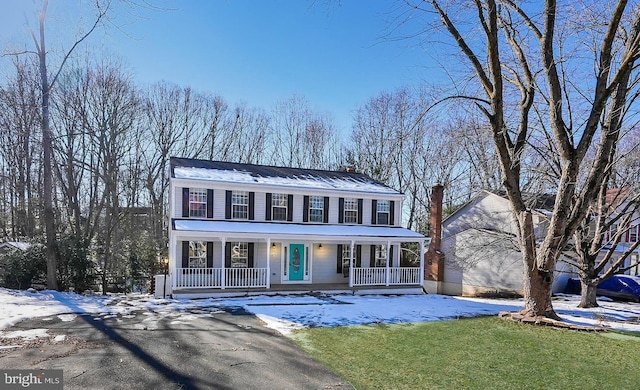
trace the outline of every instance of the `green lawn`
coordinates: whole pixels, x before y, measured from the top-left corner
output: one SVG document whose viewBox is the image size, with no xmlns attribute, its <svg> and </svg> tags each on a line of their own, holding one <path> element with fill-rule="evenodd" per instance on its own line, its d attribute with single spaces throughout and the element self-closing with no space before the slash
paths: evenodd
<svg viewBox="0 0 640 390">
<path fill-rule="evenodd" d="M 293 338 L 297 344 L 359 390 L 370 389 L 640 389 L 640 337 L 610 333 L 578 332 L 523 324 L 492 317 L 397 325 L 380 325 L 307 329 L 294 334 Z"/>
</svg>

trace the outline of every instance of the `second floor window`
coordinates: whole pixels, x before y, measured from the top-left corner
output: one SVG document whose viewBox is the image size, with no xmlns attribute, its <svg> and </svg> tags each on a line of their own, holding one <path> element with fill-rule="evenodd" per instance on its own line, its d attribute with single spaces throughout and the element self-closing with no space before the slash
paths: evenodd
<svg viewBox="0 0 640 390">
<path fill-rule="evenodd" d="M 271 196 L 272 220 L 277 221 L 287 221 L 288 199 L 288 195 L 282 194 L 273 193 Z"/>
<path fill-rule="evenodd" d="M 352 224 L 358 223 L 358 200 L 354 198 L 344 198 L 344 223 L 354 223 Z"/>
<path fill-rule="evenodd" d="M 189 188 L 189 217 L 206 218 L 207 216 L 207 190 L 203 189 L 195 188 Z"/>
<path fill-rule="evenodd" d="M 233 191 L 231 197 L 232 219 L 249 219 L 249 193 L 246 191 Z"/>
<path fill-rule="evenodd" d="M 377 224 L 382 225 L 388 225 L 390 220 L 390 200 L 378 200 L 377 203 L 377 217 L 376 215 Z"/>
<path fill-rule="evenodd" d="M 309 196 L 309 222 L 318 222 L 322 223 L 324 220 L 324 197 L 320 196 Z"/>
<path fill-rule="evenodd" d="M 639 237 L 638 232 L 640 225 L 632 225 L 629 230 L 628 239 L 627 241 L 630 242 L 637 242 Z"/>
</svg>

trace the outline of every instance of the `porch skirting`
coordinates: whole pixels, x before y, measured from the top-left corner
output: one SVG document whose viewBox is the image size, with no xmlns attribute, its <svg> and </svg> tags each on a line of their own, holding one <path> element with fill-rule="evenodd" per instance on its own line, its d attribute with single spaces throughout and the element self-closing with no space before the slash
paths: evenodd
<svg viewBox="0 0 640 390">
<path fill-rule="evenodd" d="M 346 284 L 322 283 L 320 284 L 302 284 L 298 285 L 280 284 L 273 285 L 269 288 L 237 288 L 233 289 L 203 288 L 177 289 L 172 292 L 171 296 L 176 299 L 222 298 L 229 297 L 242 297 L 260 295 L 290 295 L 313 294 L 342 295 L 415 295 L 426 294 L 422 286 L 401 285 L 389 286 L 366 286 L 350 287 Z"/>
</svg>

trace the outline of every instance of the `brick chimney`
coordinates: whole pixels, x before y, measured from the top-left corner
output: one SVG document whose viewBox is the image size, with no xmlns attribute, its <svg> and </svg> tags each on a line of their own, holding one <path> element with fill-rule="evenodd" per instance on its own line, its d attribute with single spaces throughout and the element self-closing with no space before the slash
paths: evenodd
<svg viewBox="0 0 640 390">
<path fill-rule="evenodd" d="M 444 256 L 441 251 L 442 231 L 442 218 L 443 186 L 439 184 L 432 186 L 430 216 L 430 234 L 431 242 L 428 250 L 425 256 L 426 263 L 425 270 L 425 280 L 443 281 L 444 267 Z"/>
</svg>

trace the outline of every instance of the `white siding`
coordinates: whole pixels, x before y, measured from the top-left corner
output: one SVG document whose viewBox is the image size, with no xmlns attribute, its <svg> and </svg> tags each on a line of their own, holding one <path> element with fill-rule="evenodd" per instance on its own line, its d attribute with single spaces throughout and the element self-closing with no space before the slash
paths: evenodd
<svg viewBox="0 0 640 390">
<path fill-rule="evenodd" d="M 214 189 L 214 205 L 213 209 L 214 215 L 214 219 L 219 220 L 225 220 L 226 194 L 226 190 L 222 189 Z"/>
<path fill-rule="evenodd" d="M 342 273 L 337 273 L 337 245 L 333 245 L 323 244 L 323 248 L 317 248 L 317 245 L 314 245 L 313 254 L 313 283 L 348 283 L 348 278 L 344 277 Z"/>
<path fill-rule="evenodd" d="M 254 192 L 254 221 L 266 221 L 266 192 Z"/>
<path fill-rule="evenodd" d="M 171 200 L 171 204 L 170 213 L 173 218 L 178 218 L 182 217 L 182 187 L 173 187 L 173 193 L 170 198 Z"/>
<path fill-rule="evenodd" d="M 293 222 L 296 223 L 302 223 L 303 219 L 304 207 L 304 196 L 300 195 L 294 195 L 293 198 Z"/>
<path fill-rule="evenodd" d="M 443 222 L 443 238 L 449 237 L 465 230 L 473 228 L 478 229 L 484 229 L 500 231 L 512 234 L 516 234 L 516 227 L 513 218 L 512 212 L 508 200 L 494 194 L 483 192 L 479 196 L 449 218 Z"/>
</svg>

